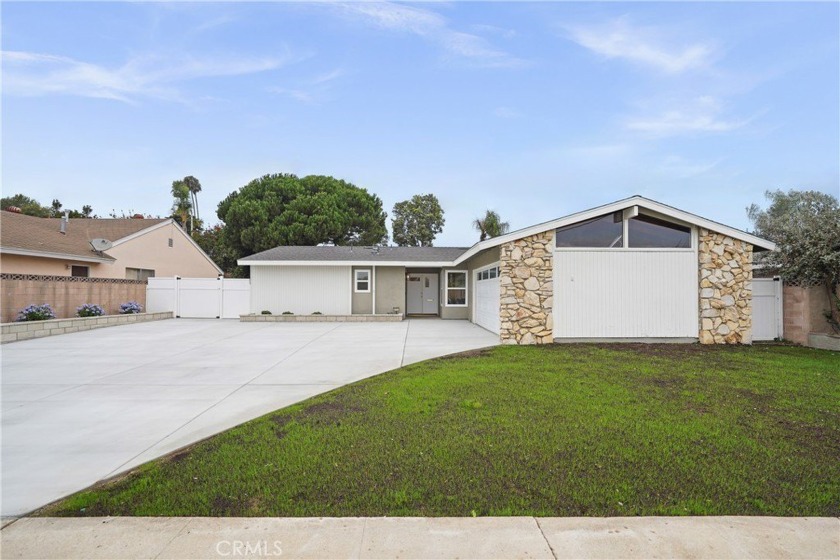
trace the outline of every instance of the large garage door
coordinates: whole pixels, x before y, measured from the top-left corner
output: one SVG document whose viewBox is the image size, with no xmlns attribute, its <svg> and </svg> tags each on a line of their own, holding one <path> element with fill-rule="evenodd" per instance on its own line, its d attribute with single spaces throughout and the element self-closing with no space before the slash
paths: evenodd
<svg viewBox="0 0 840 560">
<path fill-rule="evenodd" d="M 475 295 L 474 299 L 475 311 L 475 323 L 496 334 L 500 333 L 500 287 L 498 273 L 498 265 L 494 265 L 489 268 L 481 269 L 475 272 Z"/>
<path fill-rule="evenodd" d="M 698 334 L 698 267 L 695 252 L 691 250 L 653 250 L 649 251 L 624 249 L 619 251 L 555 251 L 554 280 L 554 338 L 696 338 Z"/>
</svg>

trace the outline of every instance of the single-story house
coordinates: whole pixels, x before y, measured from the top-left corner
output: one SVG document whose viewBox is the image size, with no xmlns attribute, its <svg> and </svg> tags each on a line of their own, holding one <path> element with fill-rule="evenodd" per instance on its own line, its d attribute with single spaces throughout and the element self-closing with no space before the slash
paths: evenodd
<svg viewBox="0 0 840 560">
<path fill-rule="evenodd" d="M 773 242 L 640 196 L 633 197 L 529 227 L 465 247 L 280 246 L 239 260 L 239 265 L 251 267 L 251 312 L 310 314 L 400 314 L 468 320 L 500 336 L 502 344 L 540 344 L 558 341 L 603 340 L 696 341 L 703 343 L 752 343 L 752 252 L 775 249 Z"/>
<path fill-rule="evenodd" d="M 44 218 L 29 216 L 13 211 L 1 211 L 0 216 L 0 273 L 142 280 L 156 276 L 216 277 L 223 272 L 173 219 L 86 219 Z"/>
</svg>

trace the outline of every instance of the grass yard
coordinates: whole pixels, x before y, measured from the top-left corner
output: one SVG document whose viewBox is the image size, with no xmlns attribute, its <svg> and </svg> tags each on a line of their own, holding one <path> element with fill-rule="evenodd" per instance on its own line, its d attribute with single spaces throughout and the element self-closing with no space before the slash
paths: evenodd
<svg viewBox="0 0 840 560">
<path fill-rule="evenodd" d="M 147 464 L 122 477 L 70 497 L 41 511 L 40 515 L 241 516 L 413 516 L 527 515 L 550 516 L 722 515 L 840 516 L 840 354 L 791 346 L 707 347 L 696 345 L 561 345 L 544 347 L 504 347 L 411 365 L 334 391 L 241 425 L 171 456 Z"/>
</svg>

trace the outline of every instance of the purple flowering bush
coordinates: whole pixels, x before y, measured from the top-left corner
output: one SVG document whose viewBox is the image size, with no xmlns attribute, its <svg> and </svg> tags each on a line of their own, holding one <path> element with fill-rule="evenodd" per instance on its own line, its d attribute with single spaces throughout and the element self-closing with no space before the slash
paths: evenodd
<svg viewBox="0 0 840 560">
<path fill-rule="evenodd" d="M 136 314 L 142 312 L 142 306 L 138 302 L 134 301 L 130 301 L 120 305 L 120 314 Z"/>
<path fill-rule="evenodd" d="M 20 311 L 19 312 L 16 321 L 20 322 L 27 321 L 36 321 L 52 319 L 56 317 L 54 312 L 49 304 L 45 303 L 41 305 L 32 304 Z"/>
<path fill-rule="evenodd" d="M 86 303 L 76 309 L 76 315 L 79 317 L 94 317 L 104 315 L 105 313 L 104 309 L 100 305 Z"/>
</svg>

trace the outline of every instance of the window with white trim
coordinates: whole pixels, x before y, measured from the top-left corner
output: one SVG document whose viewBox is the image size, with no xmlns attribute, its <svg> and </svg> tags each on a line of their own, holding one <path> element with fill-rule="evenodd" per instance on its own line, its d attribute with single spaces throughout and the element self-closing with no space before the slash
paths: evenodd
<svg viewBox="0 0 840 560">
<path fill-rule="evenodd" d="M 493 267 L 476 272 L 476 280 L 480 281 L 492 279 L 496 279 L 498 277 L 499 266 Z"/>
<path fill-rule="evenodd" d="M 354 284 L 356 293 L 367 293 L 371 292 L 370 275 L 371 271 L 367 269 L 362 269 L 354 271 Z"/>
<path fill-rule="evenodd" d="M 445 299 L 447 307 L 467 307 L 467 271 L 446 271 L 445 276 Z"/>
</svg>

